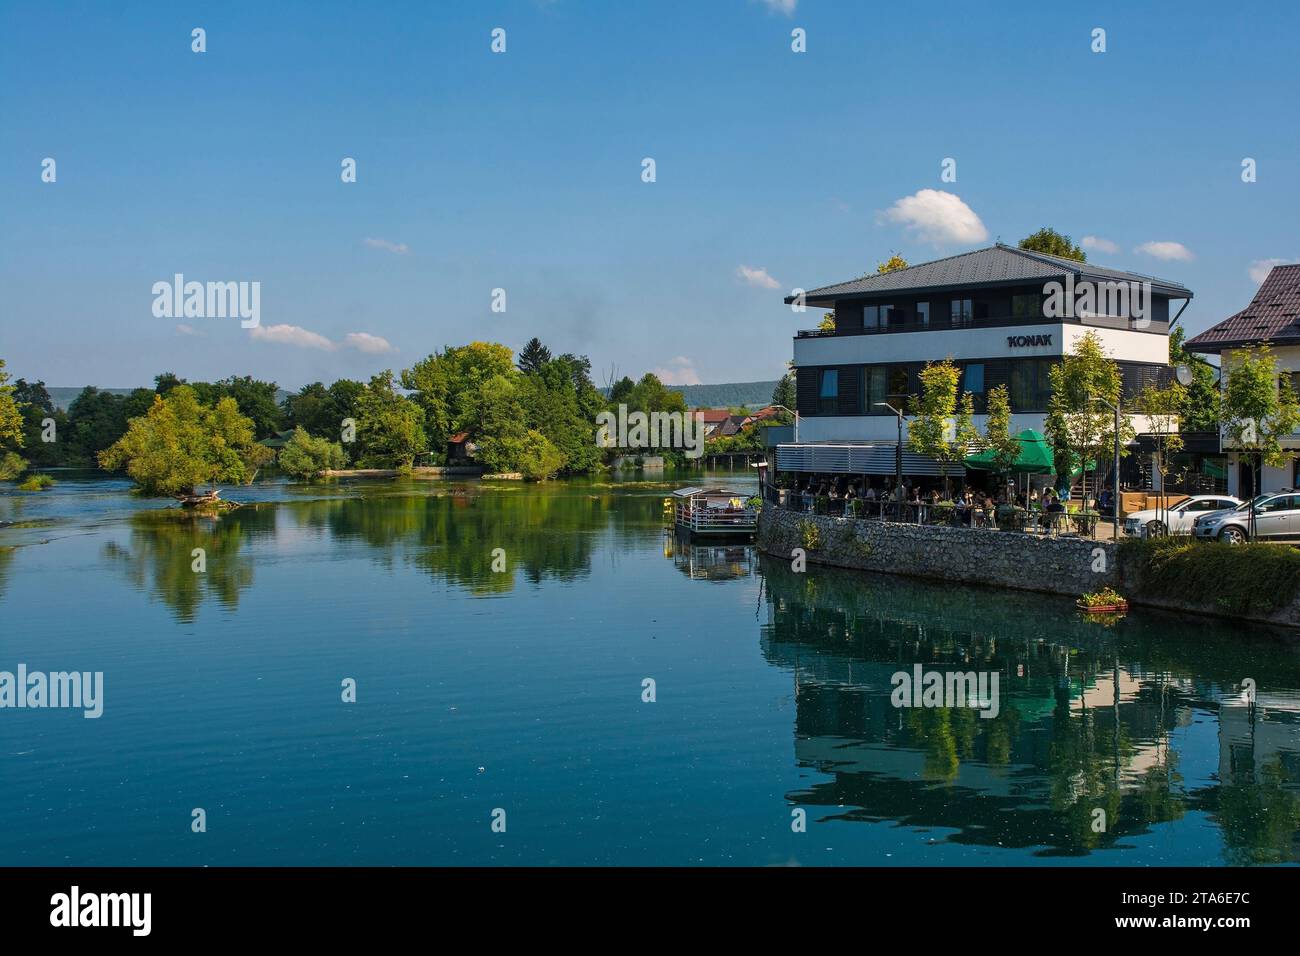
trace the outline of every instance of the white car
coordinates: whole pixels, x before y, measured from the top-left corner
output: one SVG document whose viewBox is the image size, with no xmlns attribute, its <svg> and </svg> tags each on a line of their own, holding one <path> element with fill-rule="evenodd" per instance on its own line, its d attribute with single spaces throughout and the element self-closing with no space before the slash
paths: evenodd
<svg viewBox="0 0 1300 956">
<path fill-rule="evenodd" d="M 1167 533 L 1172 535 L 1191 534 L 1194 519 L 1218 511 L 1233 509 L 1242 503 L 1239 499 L 1226 495 L 1197 495 L 1186 499 L 1162 511 L 1158 509 L 1148 509 L 1130 514 L 1125 518 L 1124 533 L 1129 536 L 1144 537 L 1162 536 Z"/>
</svg>

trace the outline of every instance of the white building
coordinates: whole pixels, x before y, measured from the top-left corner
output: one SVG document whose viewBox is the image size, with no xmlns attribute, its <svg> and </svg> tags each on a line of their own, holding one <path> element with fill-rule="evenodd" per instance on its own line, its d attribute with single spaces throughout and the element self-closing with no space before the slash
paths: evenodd
<svg viewBox="0 0 1300 956">
<path fill-rule="evenodd" d="M 908 411 L 909 397 L 920 393 L 919 374 L 926 363 L 951 358 L 962 371 L 959 390 L 974 395 L 977 427 L 984 430 L 986 391 L 1002 384 L 1008 388 L 1013 413 L 1012 430 L 1042 429 L 1050 393 L 1049 370 L 1086 332 L 1095 332 L 1122 372 L 1125 397 L 1170 377 L 1168 333 L 1193 294 L 1182 284 L 1000 245 L 809 291 L 786 302 L 835 313 L 835 329 L 800 331 L 793 340 L 799 417 L 797 441 L 778 446 L 776 464 L 779 471 L 874 474 L 893 474 L 898 430 L 896 416 L 880 402 Z M 934 463 L 905 451 L 905 474 L 935 474 Z M 1146 431 L 1144 420 L 1134 417 L 1136 431 Z M 1171 320 L 1171 302 L 1182 302 Z"/>
<path fill-rule="evenodd" d="M 1237 352 L 1248 347 L 1263 344 L 1269 345 L 1281 372 L 1291 376 L 1293 386 L 1300 392 L 1300 263 L 1274 267 L 1247 307 L 1189 340 L 1186 347 L 1197 354 L 1220 354 L 1226 380 Z M 1239 497 L 1249 497 L 1254 487 L 1253 466 L 1250 455 L 1240 455 L 1225 443 L 1224 451 L 1228 454 L 1228 492 Z M 1263 466 L 1259 486 L 1261 493 L 1300 486 L 1297 463 L 1300 457 L 1294 457 L 1282 467 Z M 1281 441 L 1282 448 L 1300 453 L 1300 431 Z"/>
</svg>

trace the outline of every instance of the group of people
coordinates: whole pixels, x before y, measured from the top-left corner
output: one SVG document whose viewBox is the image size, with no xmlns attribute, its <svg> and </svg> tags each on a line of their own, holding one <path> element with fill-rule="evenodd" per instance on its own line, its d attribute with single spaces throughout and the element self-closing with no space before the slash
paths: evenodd
<svg viewBox="0 0 1300 956">
<path fill-rule="evenodd" d="M 803 511 L 815 511 L 824 502 L 829 502 L 829 513 L 871 515 L 878 503 L 901 503 L 911 514 L 912 520 L 927 522 L 941 504 L 952 508 L 949 519 L 955 524 L 967 526 L 989 526 L 997 523 L 999 516 L 1018 509 L 1029 514 L 1033 524 L 1049 529 L 1060 520 L 1057 516 L 1065 513 L 1069 490 L 1030 488 L 1010 495 L 1005 487 L 996 492 L 965 485 L 949 499 L 936 481 L 928 489 L 906 477 L 898 485 L 889 475 L 879 482 L 869 476 L 831 475 L 810 475 L 800 477 L 790 493 Z M 1105 507 L 1107 491 L 1099 503 Z"/>
</svg>

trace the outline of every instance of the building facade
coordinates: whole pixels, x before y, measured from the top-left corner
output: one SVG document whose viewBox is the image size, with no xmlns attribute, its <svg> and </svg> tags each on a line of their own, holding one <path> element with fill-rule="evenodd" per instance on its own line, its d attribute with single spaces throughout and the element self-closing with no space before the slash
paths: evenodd
<svg viewBox="0 0 1300 956">
<path fill-rule="evenodd" d="M 1271 348 L 1281 373 L 1290 377 L 1293 386 L 1300 394 L 1300 264 L 1275 265 L 1247 307 L 1189 340 L 1186 347 L 1195 353 L 1220 356 L 1225 379 L 1230 374 L 1235 355 L 1243 349 L 1263 344 Z M 1284 449 L 1296 453 L 1282 468 L 1264 465 L 1258 486 L 1262 493 L 1300 486 L 1300 431 L 1280 441 Z M 1231 448 L 1226 436 L 1220 435 L 1224 450 L 1228 457 L 1228 492 L 1239 497 L 1248 497 L 1255 486 L 1251 456 L 1239 454 Z"/>
<path fill-rule="evenodd" d="M 1013 413 L 1012 430 L 1042 429 L 1050 395 L 1049 371 L 1087 332 L 1095 332 L 1122 372 L 1125 396 L 1130 398 L 1147 385 L 1170 381 L 1168 331 L 1193 294 L 1181 284 L 1001 245 L 809 291 L 786 299 L 791 306 L 835 312 L 834 330 L 813 329 L 796 333 L 793 351 L 799 419 L 797 440 L 777 448 L 776 465 L 782 471 L 893 473 L 899 424 L 891 406 L 909 414 L 912 397 L 920 393 L 919 374 L 926 363 L 951 358 L 961 371 L 959 391 L 973 393 L 977 428 L 985 428 L 985 395 L 997 385 L 1007 385 Z M 935 474 L 933 462 L 905 451 L 905 472 L 914 475 Z M 1145 420 L 1134 418 L 1135 429 L 1144 431 Z"/>
</svg>

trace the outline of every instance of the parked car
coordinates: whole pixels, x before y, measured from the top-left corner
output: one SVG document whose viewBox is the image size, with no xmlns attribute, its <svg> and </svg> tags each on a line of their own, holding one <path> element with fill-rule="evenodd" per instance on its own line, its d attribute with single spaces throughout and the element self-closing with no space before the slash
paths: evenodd
<svg viewBox="0 0 1300 956">
<path fill-rule="evenodd" d="M 1255 539 L 1267 541 L 1300 541 L 1300 493 L 1293 489 L 1261 494 L 1254 499 Z M 1192 533 L 1197 540 L 1215 540 L 1238 544 L 1250 539 L 1249 527 L 1252 503 L 1246 502 L 1231 510 L 1204 515 L 1194 521 Z"/>
<path fill-rule="evenodd" d="M 1191 534 L 1194 520 L 1203 515 L 1214 512 L 1233 509 L 1242 503 L 1240 499 L 1226 495 L 1197 495 L 1186 499 L 1166 509 L 1148 509 L 1130 514 L 1125 518 L 1124 533 L 1129 536 L 1146 537 L 1162 536 L 1167 533 L 1174 535 Z"/>
</svg>

